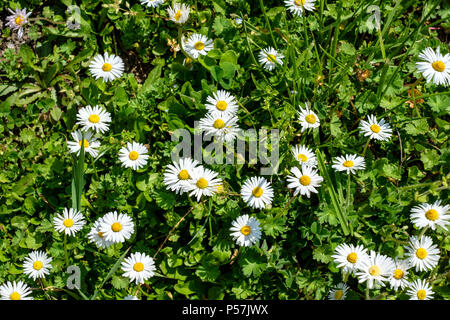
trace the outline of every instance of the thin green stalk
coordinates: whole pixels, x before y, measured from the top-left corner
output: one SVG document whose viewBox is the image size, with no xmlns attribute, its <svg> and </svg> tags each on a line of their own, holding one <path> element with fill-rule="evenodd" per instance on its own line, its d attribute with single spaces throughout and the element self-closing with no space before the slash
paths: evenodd
<svg viewBox="0 0 450 320">
<path fill-rule="evenodd" d="M 421 239 L 423 235 L 424 235 L 428 228 L 428 226 L 425 226 L 421 231 L 419 235 L 419 239 Z"/>
<path fill-rule="evenodd" d="M 64 250 L 65 262 L 67 268 L 69 265 L 68 253 L 67 246 L 67 236 L 68 235 L 64 234 L 64 243 L 63 241 Z"/>
<path fill-rule="evenodd" d="M 369 137 L 365 145 L 362 153 L 362 157 L 364 157 L 368 147 L 369 143 L 371 139 L 370 137 Z"/>
<path fill-rule="evenodd" d="M 367 283 L 365 293 L 366 300 L 371 300 L 370 297 L 370 288 L 369 290 L 368 280 Z"/>
<path fill-rule="evenodd" d="M 347 204 L 346 206 L 347 210 L 347 215 L 349 215 L 350 211 L 350 207 L 351 189 L 351 173 L 347 174 L 347 192 L 346 196 Z"/>
<path fill-rule="evenodd" d="M 275 39 L 273 35 L 272 29 L 267 15 L 266 12 L 265 7 L 262 0 L 259 0 L 260 6 L 263 12 L 263 14 L 265 18 L 266 23 L 268 27 L 269 31 L 273 44 L 276 50 L 277 48 L 277 43 L 276 45 Z"/>
<path fill-rule="evenodd" d="M 382 55 L 384 62 L 386 62 L 387 58 L 386 59 L 386 55 L 383 39 L 381 32 L 381 30 L 379 27 L 378 30 L 377 28 L 378 32 L 378 33 Z"/>
</svg>

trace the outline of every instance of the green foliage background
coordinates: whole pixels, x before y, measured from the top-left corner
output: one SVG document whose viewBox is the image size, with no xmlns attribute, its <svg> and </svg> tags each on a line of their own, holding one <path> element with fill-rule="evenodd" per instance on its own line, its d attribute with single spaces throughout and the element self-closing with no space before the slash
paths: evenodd
<svg viewBox="0 0 450 320">
<path fill-rule="evenodd" d="M 8 14 L 7 8 L 27 8 L 33 11 L 32 17 L 46 18 L 28 23 L 23 41 L 19 40 L 3 25 L 0 41 L 0 281 L 23 279 L 32 286 L 35 299 L 67 299 L 89 297 L 98 289 L 96 299 L 120 299 L 139 290 L 138 296 L 148 299 L 325 299 L 329 288 L 342 280 L 342 275 L 330 256 L 339 243 L 357 243 L 392 257 L 402 257 L 404 244 L 411 235 L 420 233 L 410 222 L 409 209 L 417 203 L 448 199 L 449 159 L 448 140 L 450 95 L 448 89 L 427 84 L 415 67 L 418 54 L 428 46 L 448 52 L 450 6 L 444 1 L 316 1 L 316 10 L 299 18 L 286 11 L 282 1 L 205 0 L 191 1 L 191 15 L 183 32 L 200 32 L 214 40 L 215 49 L 188 68 L 183 65 L 183 52 L 172 52 L 167 42 L 178 37 L 177 25 L 167 20 L 167 2 L 157 9 L 146 8 L 137 1 L 62 0 L 56 1 L 29 0 L 25 1 L 5 1 L 0 4 L 2 22 Z M 281 129 L 279 174 L 269 177 L 276 195 L 270 208 L 259 212 L 247 207 L 237 194 L 245 178 L 259 174 L 260 165 L 210 165 L 227 183 L 228 193 L 194 203 L 165 189 L 162 176 L 176 142 L 171 142 L 171 133 L 178 128 L 193 130 L 193 123 L 205 114 L 205 98 L 217 89 L 225 89 L 233 93 L 242 105 L 238 114 L 241 128 Z M 69 263 L 82 267 L 82 287 L 79 292 L 66 289 L 66 267 L 62 236 L 54 231 L 51 221 L 56 212 L 71 206 L 72 158 L 66 145 L 75 126 L 78 107 L 98 104 L 104 106 L 112 116 L 110 131 L 102 138 L 101 157 L 95 160 L 86 156 L 82 211 L 89 223 L 113 209 L 132 215 L 136 225 L 135 236 L 124 244 L 101 250 L 88 242 L 86 236 L 91 222 L 75 237 L 68 238 Z M 330 164 L 333 157 L 347 153 L 361 154 L 367 141 L 359 132 L 358 123 L 370 114 L 385 118 L 392 125 L 394 134 L 388 142 L 370 142 L 365 154 L 367 169 L 353 176 L 351 186 L 352 195 L 348 218 L 352 234 L 345 235 L 341 229 L 331 197 L 330 186 L 325 183 L 311 199 L 291 196 L 285 180 L 289 169 L 297 163 L 290 153 L 290 146 L 302 142 L 321 151 L 340 204 L 346 203 L 346 177 L 331 170 Z M 127 249 L 146 253 L 156 258 L 157 274 L 138 289 L 118 272 L 107 275 Z M 439 266 L 431 272 L 413 273 L 413 277 L 429 278 L 438 299 L 448 299 L 450 241 L 445 230 L 427 231 L 442 252 Z M 230 223 L 241 214 L 252 214 L 263 224 L 263 236 L 259 246 L 238 249 L 229 234 Z M 106 51 L 118 55 L 125 61 L 125 74 L 112 84 L 94 80 L 88 70 L 89 61 L 97 54 Z M 23 261 L 30 250 L 47 250 L 54 261 L 46 286 L 49 290 L 39 290 L 40 284 L 27 279 L 22 270 Z M 120 147 L 132 139 L 149 146 L 150 159 L 146 167 L 136 172 L 121 168 L 117 155 Z M 301 134 L 295 110 L 305 101 L 309 101 L 321 119 L 320 129 L 310 134 Z M 284 65 L 273 72 L 264 71 L 254 59 L 260 49 L 268 46 L 275 46 L 285 54 Z M 81 7 L 81 30 L 68 30 L 65 25 L 69 5 Z M 381 34 L 377 34 L 366 8 L 377 4 L 381 10 Z M 365 289 L 350 277 L 350 299 L 363 299 Z M 388 293 L 384 298 L 408 299 L 388 289 L 378 291 Z M 245 18 L 242 24 L 235 22 L 238 16 Z"/>
</svg>

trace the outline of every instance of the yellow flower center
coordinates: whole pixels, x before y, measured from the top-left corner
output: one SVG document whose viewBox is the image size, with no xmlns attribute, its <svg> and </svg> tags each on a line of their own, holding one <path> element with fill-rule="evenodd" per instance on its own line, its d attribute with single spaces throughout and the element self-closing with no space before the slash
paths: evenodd
<svg viewBox="0 0 450 320">
<path fill-rule="evenodd" d="M 334 294 L 334 298 L 337 300 L 341 300 L 341 299 L 343 296 L 343 291 L 341 290 L 336 290 Z"/>
<path fill-rule="evenodd" d="M 100 120 L 99 116 L 95 114 L 93 114 L 89 116 L 88 120 L 92 123 L 98 123 Z"/>
<path fill-rule="evenodd" d="M 221 129 L 225 127 L 225 122 L 223 120 L 219 119 L 218 119 L 214 121 L 213 127 L 217 129 Z"/>
<path fill-rule="evenodd" d="M 16 16 L 15 22 L 17 25 L 21 25 L 22 24 L 24 20 L 23 16 L 18 16 L 17 18 Z"/>
<path fill-rule="evenodd" d="M 294 4 L 297 6 L 304 6 L 306 2 L 306 0 L 294 0 Z"/>
<path fill-rule="evenodd" d="M 136 262 L 138 263 L 135 263 L 133 267 L 134 271 L 139 272 L 143 271 L 144 269 L 144 264 L 140 262 Z"/>
<path fill-rule="evenodd" d="M 98 236 L 101 238 L 105 237 L 104 236 L 104 233 L 102 232 L 98 232 Z"/>
<path fill-rule="evenodd" d="M 308 122 L 310 124 L 314 124 L 316 122 L 316 118 L 314 114 L 310 114 L 305 117 L 306 122 Z"/>
<path fill-rule="evenodd" d="M 376 265 L 374 265 L 369 268 L 369 274 L 373 276 L 379 276 L 381 272 L 380 268 Z"/>
<path fill-rule="evenodd" d="M 208 187 L 208 182 L 205 178 L 201 178 L 197 180 L 196 185 L 198 188 L 203 189 L 204 189 Z"/>
<path fill-rule="evenodd" d="M 421 289 L 417 291 L 417 295 L 418 299 L 423 300 L 426 298 L 426 291 L 422 289 Z"/>
<path fill-rule="evenodd" d="M 181 17 L 181 15 L 182 15 L 180 10 L 177 10 L 177 11 L 174 16 L 174 18 L 177 22 Z"/>
<path fill-rule="evenodd" d="M 376 133 L 380 132 L 381 128 L 380 126 L 376 124 L 372 124 L 370 127 L 370 128 L 372 132 Z"/>
<path fill-rule="evenodd" d="M 437 211 L 438 210 L 432 209 L 428 210 L 425 214 L 426 218 L 429 220 L 434 221 L 438 219 L 439 215 Z"/>
<path fill-rule="evenodd" d="M 36 270 L 40 270 L 43 266 L 43 263 L 40 261 L 35 261 L 33 264 L 33 268 Z"/>
<path fill-rule="evenodd" d="M 250 226 L 246 225 L 242 227 L 240 231 L 243 235 L 247 236 L 251 233 L 251 229 Z"/>
<path fill-rule="evenodd" d="M 304 175 L 299 178 L 299 182 L 304 186 L 306 186 L 310 184 L 311 182 L 311 178 L 308 176 Z"/>
<path fill-rule="evenodd" d="M 104 72 L 108 72 L 111 71 L 112 67 L 112 65 L 108 63 L 104 63 L 102 67 L 102 69 Z"/>
<path fill-rule="evenodd" d="M 195 43 L 194 46 L 196 50 L 200 50 L 199 51 L 204 49 L 205 45 L 203 42 L 199 41 Z"/>
<path fill-rule="evenodd" d="M 83 143 L 84 145 L 84 147 L 85 149 L 89 147 L 89 145 L 90 145 L 88 140 L 84 139 L 83 141 L 81 139 L 79 142 L 80 148 L 82 144 Z M 84 141 L 84 144 L 83 142 Z"/>
<path fill-rule="evenodd" d="M 441 61 L 435 61 L 437 62 L 433 62 L 432 65 L 433 69 L 439 72 L 443 72 L 445 69 L 445 64 Z"/>
<path fill-rule="evenodd" d="M 395 269 L 393 276 L 394 278 L 398 280 L 403 278 L 404 274 L 404 272 L 400 269 Z"/>
<path fill-rule="evenodd" d="M 354 166 L 354 162 L 351 160 L 346 160 L 343 164 L 344 167 L 352 167 Z"/>
<path fill-rule="evenodd" d="M 72 227 L 74 223 L 75 222 L 71 219 L 69 218 L 65 220 L 64 219 L 63 225 L 68 228 Z"/>
<path fill-rule="evenodd" d="M 129 159 L 134 161 L 134 160 L 138 159 L 139 155 L 138 152 L 137 152 L 133 150 L 133 152 L 132 150 L 129 154 Z"/>
<path fill-rule="evenodd" d="M 221 184 L 217 186 L 217 192 L 219 193 L 223 193 L 225 190 L 223 184 Z"/>
<path fill-rule="evenodd" d="M 416 256 L 420 259 L 425 259 L 427 256 L 427 251 L 425 249 L 421 248 L 419 248 L 416 252 Z"/>
<path fill-rule="evenodd" d="M 302 161 L 302 162 L 306 162 L 308 159 L 308 157 L 307 156 L 303 154 L 299 154 L 298 157 L 298 159 Z"/>
<path fill-rule="evenodd" d="M 267 60 L 270 62 L 274 62 L 275 64 L 276 60 L 276 56 L 272 54 L 268 54 L 267 56 Z"/>
<path fill-rule="evenodd" d="M 20 300 L 21 298 L 20 294 L 17 292 L 13 292 L 12 294 L 11 292 L 10 299 L 13 300 Z"/>
<path fill-rule="evenodd" d="M 347 259 L 347 261 L 353 264 L 356 263 L 356 262 L 358 258 L 356 253 L 352 252 L 353 253 L 348 254 Z"/>
<path fill-rule="evenodd" d="M 186 180 L 190 178 L 190 176 L 187 170 L 185 169 L 184 169 L 180 171 L 178 175 L 178 178 L 181 180 Z"/>
<path fill-rule="evenodd" d="M 116 222 L 112 224 L 111 228 L 113 232 L 118 232 L 122 230 L 122 225 L 120 224 L 122 223 Z"/>
<path fill-rule="evenodd" d="M 252 192 L 252 193 L 254 197 L 258 197 L 258 198 L 262 196 L 263 192 L 263 189 L 257 186 L 257 187 L 254 188 Z"/>
<path fill-rule="evenodd" d="M 221 111 L 225 111 L 227 107 L 227 102 L 222 100 L 221 100 L 217 102 L 216 107 L 217 109 Z"/>
</svg>

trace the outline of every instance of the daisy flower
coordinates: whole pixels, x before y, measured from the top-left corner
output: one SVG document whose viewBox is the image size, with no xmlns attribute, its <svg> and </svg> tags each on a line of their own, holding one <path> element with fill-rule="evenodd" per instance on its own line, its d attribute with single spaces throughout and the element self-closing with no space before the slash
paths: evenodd
<svg viewBox="0 0 450 320">
<path fill-rule="evenodd" d="M 316 128 L 320 126 L 320 121 L 316 113 L 313 112 L 309 107 L 307 103 L 305 103 L 305 109 L 303 109 L 300 105 L 300 111 L 296 111 L 299 117 L 300 124 L 302 128 L 301 131 L 302 132 L 309 128 Z"/>
<path fill-rule="evenodd" d="M 409 245 L 405 247 L 407 251 L 405 254 L 408 259 L 411 266 L 415 267 L 416 271 L 424 271 L 431 270 L 437 265 L 440 258 L 439 254 L 440 252 L 436 245 L 434 245 L 431 238 L 427 236 L 422 236 L 420 239 L 414 236 L 412 236 L 409 241 Z"/>
<path fill-rule="evenodd" d="M 53 268 L 50 263 L 52 260 L 52 258 L 47 256 L 47 254 L 43 251 L 32 251 L 25 259 L 23 266 L 24 270 L 24 273 L 35 280 L 38 278 L 45 278 L 45 275 L 49 274 L 49 269 Z"/>
<path fill-rule="evenodd" d="M 23 28 L 24 25 L 28 22 L 27 18 L 31 15 L 31 11 L 27 13 L 27 9 L 17 9 L 14 11 L 9 8 L 8 7 L 8 11 L 12 14 L 6 17 L 6 26 L 10 28 L 10 29 L 14 31 L 18 30 L 18 38 L 22 38 L 24 33 Z"/>
<path fill-rule="evenodd" d="M 143 284 L 145 280 L 153 276 L 156 269 L 154 261 L 152 257 L 148 256 L 144 253 L 137 252 L 132 254 L 122 262 L 122 269 L 124 272 L 123 276 L 130 278 L 130 282 L 135 281 L 136 284 Z"/>
<path fill-rule="evenodd" d="M 355 274 L 358 278 L 359 283 L 367 282 L 368 289 L 371 289 L 378 284 L 384 287 L 384 282 L 387 281 L 395 269 L 395 265 L 394 261 L 390 258 L 384 255 L 371 251 L 368 256 L 362 259 L 358 265 Z"/>
<path fill-rule="evenodd" d="M 220 178 L 216 178 L 218 173 L 203 167 L 199 166 L 200 167 L 193 168 L 191 172 L 191 179 L 188 180 L 188 184 L 186 184 L 185 189 L 186 192 L 190 192 L 188 196 L 196 196 L 198 202 L 200 199 L 203 195 L 207 196 L 211 196 L 218 192 L 218 186 L 222 184 L 222 180 Z"/>
<path fill-rule="evenodd" d="M 384 121 L 384 118 L 377 122 L 376 116 L 372 115 L 367 116 L 369 121 L 361 120 L 360 125 L 360 129 L 365 136 L 369 136 L 371 140 L 374 139 L 384 141 L 388 140 L 392 134 L 392 130 L 389 124 Z"/>
<path fill-rule="evenodd" d="M 95 243 L 97 247 L 102 248 L 107 248 L 113 244 L 113 242 L 111 241 L 107 241 L 105 238 L 104 233 L 100 231 L 100 227 L 103 221 L 103 218 L 98 218 L 94 223 L 89 233 L 88 234 L 88 238 L 89 242 L 94 243 Z"/>
<path fill-rule="evenodd" d="M 144 5 L 149 6 L 147 7 L 155 8 L 159 6 L 164 3 L 164 0 L 140 0 L 141 4 Z"/>
<path fill-rule="evenodd" d="M 230 234 L 234 239 L 239 246 L 244 246 L 246 247 L 251 246 L 260 240 L 261 236 L 261 230 L 260 225 L 258 220 L 252 217 L 250 217 L 246 214 L 238 217 L 232 223 L 232 227 L 230 228 L 231 234 Z"/>
<path fill-rule="evenodd" d="M 163 180 L 168 190 L 174 191 L 178 194 L 184 193 L 188 182 L 192 175 L 192 171 L 199 165 L 199 162 L 190 158 L 183 158 L 178 161 L 173 162 L 173 164 L 168 165 L 164 174 L 164 178 Z"/>
<path fill-rule="evenodd" d="M 111 121 L 111 117 L 109 112 L 102 108 L 97 105 L 93 107 L 87 106 L 82 108 L 78 110 L 77 117 L 77 124 L 83 125 L 83 130 L 87 131 L 91 129 L 96 132 L 104 133 L 109 130 L 109 124 Z"/>
<path fill-rule="evenodd" d="M 90 154 L 93 158 L 97 157 L 98 153 L 98 148 L 100 147 L 100 143 L 97 139 L 93 137 L 93 132 L 77 130 L 71 133 L 72 137 L 75 141 L 68 141 L 67 144 L 71 153 L 76 153 L 77 157 L 80 155 L 82 142 L 84 146 L 84 152 Z"/>
<path fill-rule="evenodd" d="M 318 193 L 316 188 L 319 187 L 323 180 L 323 178 L 317 174 L 317 170 L 313 168 L 306 165 L 303 165 L 300 169 L 296 167 L 291 168 L 291 173 L 295 176 L 287 175 L 288 188 L 295 188 L 294 195 L 295 196 L 299 194 L 305 195 L 309 198 L 311 193 Z"/>
<path fill-rule="evenodd" d="M 190 9 L 187 5 L 178 3 L 176 3 L 172 6 L 174 7 L 170 7 L 166 10 L 168 10 L 169 19 L 174 22 L 178 24 L 183 24 L 187 21 L 189 17 Z"/>
<path fill-rule="evenodd" d="M 306 11 L 314 11 L 315 7 L 314 6 L 315 0 L 285 0 L 284 3 L 288 10 L 293 14 L 298 16 L 302 16 L 303 12 Z"/>
<path fill-rule="evenodd" d="M 257 209 L 264 209 L 266 206 L 271 204 L 274 194 L 273 189 L 270 183 L 263 177 L 251 177 L 246 180 L 243 185 L 241 189 L 241 195 L 245 203 L 251 207 Z"/>
<path fill-rule="evenodd" d="M 214 112 L 206 114 L 204 118 L 201 119 L 199 125 L 199 129 L 205 133 L 207 137 L 211 136 L 222 142 L 233 142 L 240 131 L 240 129 L 237 123 L 238 118 L 232 114 L 214 111 Z"/>
<path fill-rule="evenodd" d="M 195 59 L 196 59 L 201 55 L 206 55 L 208 51 L 212 50 L 214 48 L 213 41 L 202 34 L 194 33 L 188 38 L 187 43 L 183 45 L 183 49 L 184 48 L 188 55 Z M 182 45 L 185 42 L 183 41 L 182 41 Z"/>
<path fill-rule="evenodd" d="M 117 78 L 120 78 L 124 71 L 124 65 L 123 61 L 120 57 L 113 54 L 109 54 L 105 51 L 104 55 L 98 54 L 89 65 L 90 72 L 92 73 L 96 80 L 102 78 L 104 82 L 112 81 Z"/>
<path fill-rule="evenodd" d="M 272 47 L 268 47 L 264 49 L 262 49 L 259 53 L 259 61 L 266 70 L 271 71 L 278 65 L 276 64 L 283 65 L 283 61 L 284 55 L 280 53 L 275 49 Z"/>
<path fill-rule="evenodd" d="M 422 74 L 426 79 L 428 83 L 432 82 L 437 85 L 441 85 L 446 86 L 450 85 L 450 53 L 447 53 L 444 57 L 440 52 L 440 47 L 437 48 L 435 53 L 432 48 L 428 47 L 419 54 L 419 58 L 420 58 L 426 61 L 417 62 L 416 65 L 417 68 Z"/>
<path fill-rule="evenodd" d="M 449 205 L 442 206 L 440 200 L 436 200 L 433 204 L 424 203 L 426 204 L 421 204 L 412 208 L 410 217 L 415 226 L 419 228 L 429 227 L 433 230 L 435 230 L 436 226 L 440 226 L 446 230 L 450 219 L 450 215 L 447 214 L 449 209 Z"/>
<path fill-rule="evenodd" d="M 2 284 L 0 287 L 0 300 L 33 300 L 33 297 L 29 296 L 31 293 L 31 289 L 22 281 L 14 282 L 16 281 L 10 282 L 9 280 L 6 284 Z"/>
<path fill-rule="evenodd" d="M 401 260 L 396 259 L 394 260 L 395 266 L 395 268 L 390 276 L 388 280 L 392 289 L 397 290 L 400 288 L 403 289 L 409 286 L 409 281 L 407 280 L 408 270 L 410 267 L 408 260 Z"/>
<path fill-rule="evenodd" d="M 418 279 L 411 283 L 406 293 L 410 296 L 410 300 L 431 300 L 433 297 L 434 293 L 430 284 L 425 281 L 425 280 Z"/>
<path fill-rule="evenodd" d="M 99 229 L 102 233 L 105 241 L 110 241 L 114 243 L 122 243 L 129 239 L 134 232 L 134 224 L 132 220 L 128 215 L 114 211 L 115 212 L 110 212 L 105 215 L 100 223 Z"/>
<path fill-rule="evenodd" d="M 347 284 L 341 282 L 341 283 L 338 284 L 330 290 L 328 297 L 329 300 L 345 300 L 347 292 L 349 289 L 348 285 L 345 285 Z"/>
<path fill-rule="evenodd" d="M 355 246 L 352 244 L 349 245 L 344 243 L 339 245 L 335 248 L 335 253 L 332 257 L 338 268 L 343 268 L 343 272 L 346 273 L 354 274 L 359 263 L 367 257 L 367 249 L 361 245 Z"/>
<path fill-rule="evenodd" d="M 317 161 L 315 153 L 310 149 L 307 147 L 303 145 L 296 145 L 291 148 L 293 154 L 296 160 L 302 165 L 307 165 L 311 167 L 316 167 L 317 165 Z"/>
<path fill-rule="evenodd" d="M 332 166 L 335 170 L 340 171 L 344 171 L 348 174 L 352 173 L 353 174 L 357 171 L 355 170 L 360 170 L 365 169 L 365 162 L 364 158 L 361 157 L 354 154 L 352 155 L 348 154 L 350 155 L 340 156 L 336 157 L 333 161 L 333 165 Z"/>
<path fill-rule="evenodd" d="M 53 220 L 53 224 L 57 232 L 63 232 L 67 235 L 74 236 L 77 232 L 81 230 L 85 223 L 84 217 L 83 217 L 82 213 L 74 209 L 70 208 L 64 208 L 62 214 L 57 213 Z"/>
<path fill-rule="evenodd" d="M 230 113 L 234 115 L 237 113 L 238 107 L 235 97 L 228 92 L 224 90 L 219 90 L 211 95 L 207 97 L 207 101 L 205 105 L 207 109 L 210 113 L 217 111 L 217 112 L 226 113 L 224 112 Z"/>
<path fill-rule="evenodd" d="M 128 168 L 132 168 L 133 170 L 137 170 L 142 167 L 144 167 L 147 163 L 147 159 L 150 157 L 147 154 L 148 150 L 143 144 L 139 143 L 133 141 L 132 143 L 128 142 L 126 147 L 122 147 L 119 152 L 119 159 L 122 163 L 122 166 Z"/>
</svg>

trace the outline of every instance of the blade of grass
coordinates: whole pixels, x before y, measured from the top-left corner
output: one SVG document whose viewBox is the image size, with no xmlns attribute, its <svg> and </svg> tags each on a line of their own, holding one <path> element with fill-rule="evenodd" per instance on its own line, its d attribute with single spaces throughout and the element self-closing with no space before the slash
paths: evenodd
<svg viewBox="0 0 450 320">
<path fill-rule="evenodd" d="M 81 195 L 83 191 L 85 181 L 84 180 L 84 160 L 85 156 L 84 143 L 84 132 L 82 132 L 81 143 L 81 147 L 80 152 L 78 157 L 73 153 L 73 163 L 74 163 L 73 167 L 72 188 L 71 187 L 72 193 L 72 208 L 78 211 L 81 211 Z"/>
</svg>

